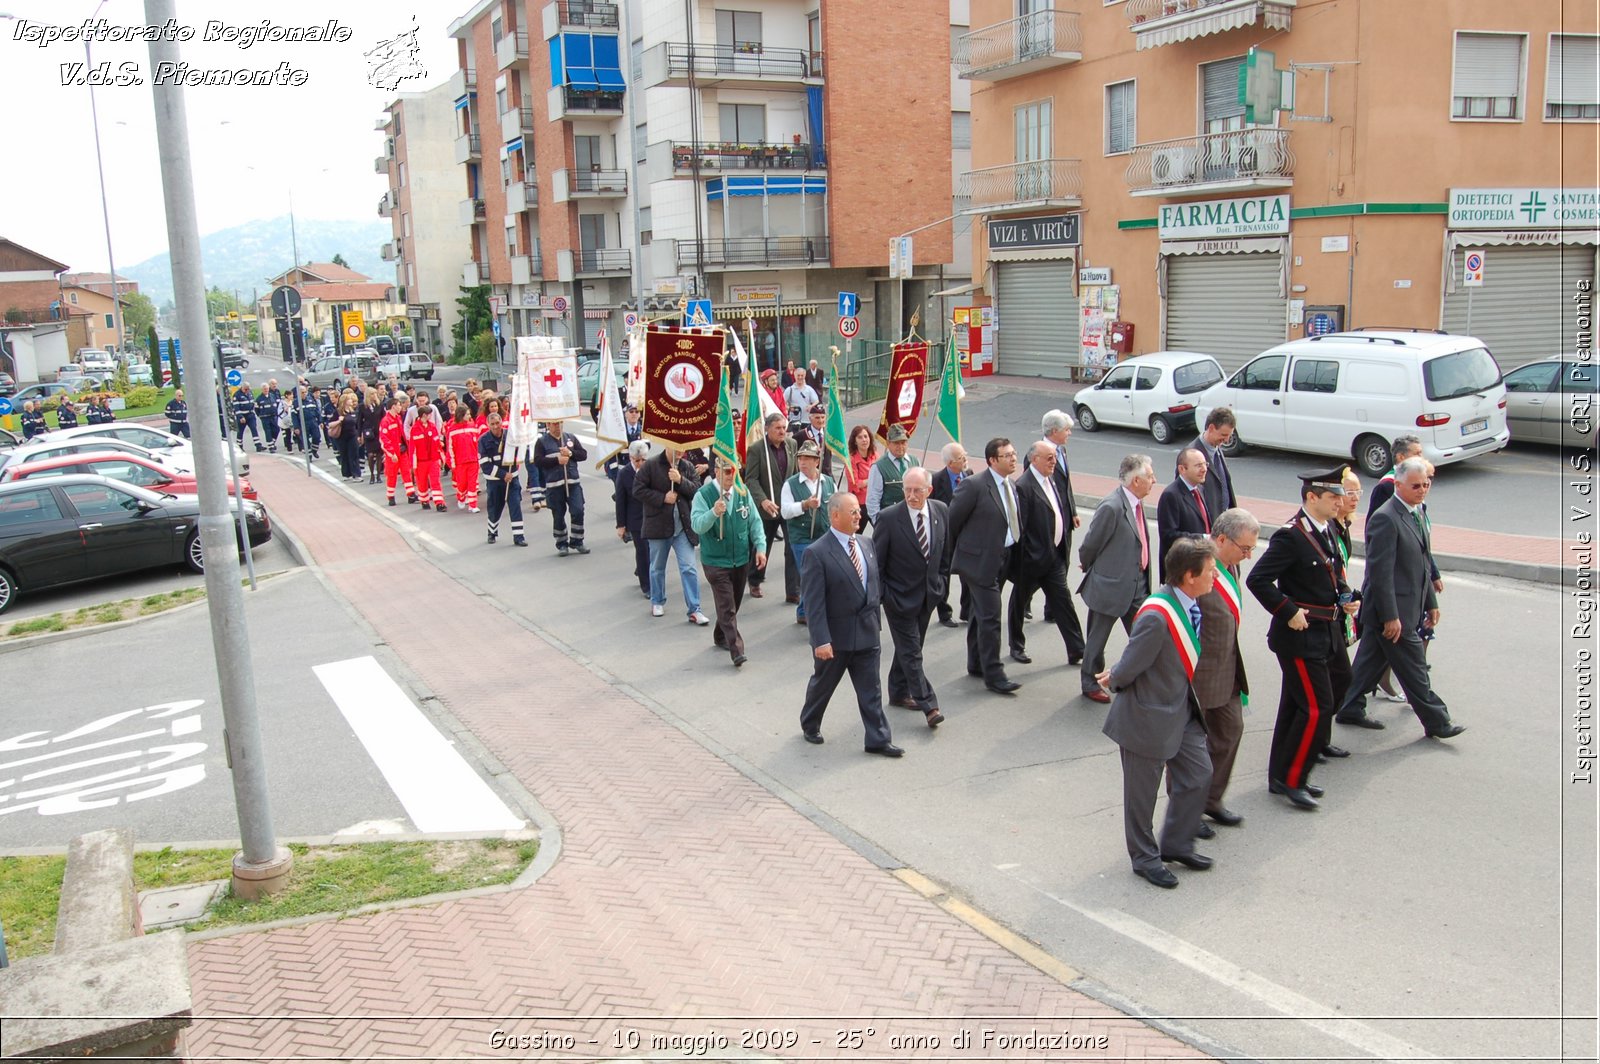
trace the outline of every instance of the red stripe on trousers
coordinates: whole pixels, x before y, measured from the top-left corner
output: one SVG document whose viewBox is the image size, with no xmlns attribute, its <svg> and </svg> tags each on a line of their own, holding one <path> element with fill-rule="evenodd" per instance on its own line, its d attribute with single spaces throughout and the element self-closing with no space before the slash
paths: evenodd
<svg viewBox="0 0 1600 1064">
<path fill-rule="evenodd" d="M 1288 787 L 1297 788 L 1303 784 L 1303 774 L 1311 743 L 1316 732 L 1320 713 L 1314 690 L 1303 660 L 1296 658 L 1295 662 L 1306 696 L 1308 708 L 1308 723 L 1284 782 Z"/>
</svg>

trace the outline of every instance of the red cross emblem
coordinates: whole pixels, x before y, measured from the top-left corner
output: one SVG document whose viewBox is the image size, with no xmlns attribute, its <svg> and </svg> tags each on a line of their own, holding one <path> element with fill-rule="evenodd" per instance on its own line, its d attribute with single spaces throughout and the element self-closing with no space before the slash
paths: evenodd
<svg viewBox="0 0 1600 1064">
<path fill-rule="evenodd" d="M 552 390 L 558 386 L 563 377 L 556 368 L 552 368 L 543 378 Z"/>
<path fill-rule="evenodd" d="M 531 416 L 531 410 L 528 405 L 524 404 L 520 411 L 520 417 L 525 420 Z"/>
</svg>

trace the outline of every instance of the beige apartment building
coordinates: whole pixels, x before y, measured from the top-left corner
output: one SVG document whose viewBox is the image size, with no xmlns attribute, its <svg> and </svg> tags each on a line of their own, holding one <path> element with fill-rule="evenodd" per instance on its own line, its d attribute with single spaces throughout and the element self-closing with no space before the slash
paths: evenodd
<svg viewBox="0 0 1600 1064">
<path fill-rule="evenodd" d="M 992 353 L 998 372 L 1062 378 L 1098 375 L 1122 335 L 1127 354 L 1175 348 L 1212 354 L 1229 369 L 1285 338 L 1379 324 L 1468 333 L 1484 338 L 1504 369 L 1573 348 L 1578 327 L 1573 297 L 1595 281 L 1600 91 L 1596 5 L 1589 0 L 1510 4 L 1495 0 L 1078 0 L 1073 9 L 1050 9 L 1048 0 L 971 0 L 971 31 L 955 43 L 956 74 L 972 82 L 975 301 L 993 306 Z"/>
</svg>

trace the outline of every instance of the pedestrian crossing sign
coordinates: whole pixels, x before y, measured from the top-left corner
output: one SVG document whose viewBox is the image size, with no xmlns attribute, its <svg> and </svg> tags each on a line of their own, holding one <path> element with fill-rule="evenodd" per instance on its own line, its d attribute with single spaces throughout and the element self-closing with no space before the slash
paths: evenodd
<svg viewBox="0 0 1600 1064">
<path fill-rule="evenodd" d="M 684 324 L 689 327 L 710 327 L 712 323 L 713 306 L 711 300 L 699 299 L 688 301 L 685 316 Z"/>
</svg>

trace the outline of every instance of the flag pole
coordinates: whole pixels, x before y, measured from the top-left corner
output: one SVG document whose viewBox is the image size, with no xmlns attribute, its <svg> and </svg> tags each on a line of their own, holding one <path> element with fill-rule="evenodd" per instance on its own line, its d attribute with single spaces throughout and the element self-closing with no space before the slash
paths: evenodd
<svg viewBox="0 0 1600 1064">
<path fill-rule="evenodd" d="M 774 483 L 774 475 L 771 462 L 770 447 L 766 439 L 765 418 L 763 417 L 760 429 L 760 445 L 762 449 L 769 486 L 775 494 L 781 494 L 781 488 Z M 746 317 L 747 334 L 751 346 L 747 352 L 747 360 L 753 365 L 755 359 L 754 322 L 754 317 Z M 759 395 L 756 409 L 760 410 Z"/>
</svg>

